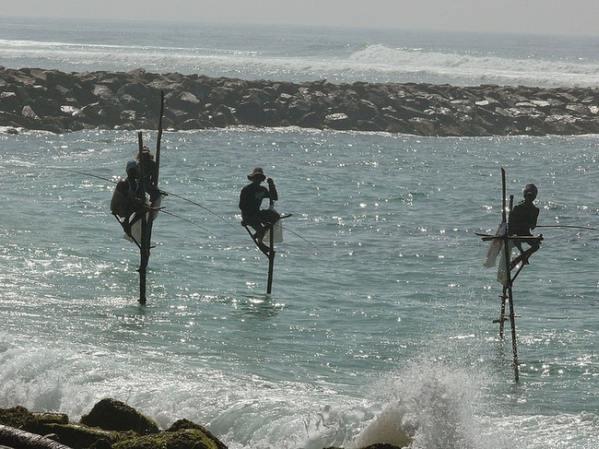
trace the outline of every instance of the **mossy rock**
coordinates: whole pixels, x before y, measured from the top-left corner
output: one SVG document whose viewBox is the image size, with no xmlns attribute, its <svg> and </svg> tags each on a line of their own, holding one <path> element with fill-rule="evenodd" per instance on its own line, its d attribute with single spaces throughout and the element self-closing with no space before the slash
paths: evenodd
<svg viewBox="0 0 599 449">
<path fill-rule="evenodd" d="M 52 412 L 32 412 L 33 417 L 38 423 L 43 424 L 69 424 L 69 419 L 68 415 L 62 413 Z"/>
<path fill-rule="evenodd" d="M 74 449 L 85 449 L 100 442 L 106 442 L 110 445 L 116 442 L 138 436 L 133 432 L 124 432 L 108 431 L 98 428 L 89 427 L 77 424 L 58 424 L 53 423 L 49 424 L 39 425 L 35 433 L 50 434 L 55 434 L 59 442 Z"/>
<path fill-rule="evenodd" d="M 19 429 L 25 429 L 28 424 L 32 422 L 34 418 L 33 414 L 23 407 L 19 406 L 11 408 L 5 409 L 0 409 L 0 424 L 8 426 Z"/>
<path fill-rule="evenodd" d="M 219 444 L 199 429 L 183 429 L 176 431 L 144 436 L 127 440 L 112 445 L 112 449 L 206 449 L 212 449 L 227 448 L 221 443 Z"/>
<path fill-rule="evenodd" d="M 84 415 L 81 419 L 81 423 L 93 427 L 98 427 L 105 430 L 126 431 L 132 431 L 142 435 L 146 435 L 160 432 L 156 423 L 123 402 L 116 400 L 107 398 L 103 399 L 94 406 L 88 415 Z"/>
<path fill-rule="evenodd" d="M 167 432 L 175 432 L 186 429 L 193 429 L 198 430 L 202 432 L 216 444 L 218 449 L 227 449 L 227 446 L 223 443 L 214 435 L 207 429 L 203 426 L 186 419 L 181 419 L 174 422 L 167 430 Z"/>
<path fill-rule="evenodd" d="M 401 449 L 401 447 L 396 446 L 392 444 L 382 443 L 377 443 L 368 446 L 362 449 Z"/>
</svg>

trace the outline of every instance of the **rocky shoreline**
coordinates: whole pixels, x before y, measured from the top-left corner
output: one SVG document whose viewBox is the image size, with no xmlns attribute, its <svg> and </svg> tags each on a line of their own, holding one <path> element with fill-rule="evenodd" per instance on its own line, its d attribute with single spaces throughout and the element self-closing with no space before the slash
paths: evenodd
<svg viewBox="0 0 599 449">
<path fill-rule="evenodd" d="M 149 73 L 139 69 L 128 72 L 93 72 L 71 73 L 33 68 L 13 69 L 0 67 L 0 125 L 16 134 L 20 128 L 60 133 L 85 129 L 155 129 L 158 120 L 160 91 L 165 91 L 166 105 L 164 128 L 175 130 L 203 129 L 245 125 L 261 127 L 280 127 L 293 126 L 322 129 L 372 131 L 433 136 L 546 135 L 573 135 L 599 133 L 599 88 L 546 88 L 488 85 L 460 87 L 450 85 L 375 83 L 334 84 L 324 81 L 297 83 L 258 80 L 254 81 L 172 73 L 163 74 Z"/>
<path fill-rule="evenodd" d="M 55 412 L 31 412 L 23 407 L 0 409 L 0 449 L 179 449 L 227 449 L 227 445 L 203 426 L 184 419 L 177 420 L 167 430 L 160 430 L 156 422 L 124 403 L 107 397 L 95 404 L 91 411 L 82 417 L 79 423 L 72 423 L 67 415 Z M 381 443 L 368 446 L 368 449 L 401 449 L 390 444 Z"/>
</svg>

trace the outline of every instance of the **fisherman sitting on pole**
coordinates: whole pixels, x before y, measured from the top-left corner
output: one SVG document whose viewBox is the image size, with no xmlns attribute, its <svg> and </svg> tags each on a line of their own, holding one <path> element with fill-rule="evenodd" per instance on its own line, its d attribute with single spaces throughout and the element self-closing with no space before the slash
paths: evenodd
<svg viewBox="0 0 599 449">
<path fill-rule="evenodd" d="M 537 226 L 537 220 L 539 213 L 539 209 L 533 204 L 538 192 L 537 187 L 533 184 L 527 184 L 523 191 L 524 200 L 514 207 L 509 216 L 509 236 L 532 236 L 531 230 Z M 522 260 L 523 264 L 528 264 L 528 258 L 540 248 L 540 240 L 536 239 L 527 240 L 513 240 L 513 242 L 519 250 L 521 254 L 517 259 Z M 530 246 L 527 250 L 523 250 L 522 245 L 524 241 Z"/>
<path fill-rule="evenodd" d="M 243 226 L 251 226 L 256 232 L 251 236 L 261 248 L 263 245 L 262 241 L 268 228 L 279 220 L 280 216 L 275 210 L 271 209 L 261 210 L 260 207 L 263 199 L 268 198 L 272 201 L 278 200 L 278 195 L 272 178 L 267 179 L 263 172 L 262 168 L 256 168 L 247 177 L 251 182 L 242 189 L 240 194 L 239 207 L 241 209 Z M 266 179 L 268 184 L 268 189 L 260 184 Z"/>
<path fill-rule="evenodd" d="M 126 168 L 127 178 L 118 182 L 115 189 L 111 202 L 111 213 L 116 216 L 126 234 L 131 238 L 131 227 L 135 221 L 139 219 L 144 211 L 144 200 L 139 197 L 139 169 L 136 161 L 128 161 Z"/>
</svg>

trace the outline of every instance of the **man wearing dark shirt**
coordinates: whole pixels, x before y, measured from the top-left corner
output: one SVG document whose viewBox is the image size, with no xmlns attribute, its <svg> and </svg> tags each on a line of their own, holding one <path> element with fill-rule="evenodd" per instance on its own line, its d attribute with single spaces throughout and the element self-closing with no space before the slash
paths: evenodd
<svg viewBox="0 0 599 449">
<path fill-rule="evenodd" d="M 278 195 L 273 180 L 265 177 L 262 168 L 255 168 L 252 173 L 246 177 L 252 182 L 247 185 L 241 190 L 239 204 L 242 215 L 242 225 L 247 226 L 251 226 L 257 232 L 252 236 L 261 244 L 267 229 L 270 225 L 275 223 L 280 217 L 278 213 L 271 209 L 261 210 L 260 207 L 263 199 L 268 198 L 272 201 L 278 200 Z M 260 184 L 266 179 L 268 184 L 268 189 Z"/>
<path fill-rule="evenodd" d="M 128 161 L 126 168 L 127 178 L 118 182 L 115 189 L 111 202 L 111 211 L 119 220 L 126 234 L 131 236 L 131 227 L 134 222 L 139 219 L 144 210 L 144 201 L 140 196 L 138 178 L 139 180 L 139 169 L 136 161 Z"/>
<path fill-rule="evenodd" d="M 534 205 L 534 201 L 537 195 L 538 191 L 534 184 L 527 184 L 523 190 L 524 200 L 514 207 L 509 217 L 509 235 L 526 236 L 532 236 L 531 230 L 537 226 L 537 221 L 539 213 L 539 209 Z M 530 240 L 514 240 L 514 243 L 521 253 L 524 261 L 526 264 L 528 257 L 538 250 L 540 246 L 540 241 L 532 239 Z M 522 242 L 526 242 L 531 247 L 525 251 L 522 247 Z"/>
</svg>

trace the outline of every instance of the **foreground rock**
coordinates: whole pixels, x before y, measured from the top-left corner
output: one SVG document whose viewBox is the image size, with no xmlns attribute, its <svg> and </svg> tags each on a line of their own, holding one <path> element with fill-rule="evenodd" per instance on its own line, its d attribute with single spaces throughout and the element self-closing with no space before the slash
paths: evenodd
<svg viewBox="0 0 599 449">
<path fill-rule="evenodd" d="M 81 424 L 70 423 L 67 415 L 55 413 L 33 413 L 22 407 L 7 409 L 0 409 L 0 445 L 16 449 L 137 449 L 159 448 L 180 449 L 190 448 L 207 449 L 227 449 L 226 445 L 201 425 L 185 420 L 178 421 L 167 431 L 162 432 L 153 421 L 126 404 L 112 399 L 103 399 L 93 407 L 89 414 L 82 417 Z"/>
<path fill-rule="evenodd" d="M 164 127 L 179 130 L 247 125 L 258 126 L 297 126 L 323 129 L 377 131 L 436 136 L 583 134 L 599 132 L 599 90 L 592 88 L 543 88 L 485 85 L 470 87 L 423 84 L 380 84 L 370 83 L 334 84 L 323 81 L 299 83 L 264 81 L 250 81 L 173 73 L 162 74 L 148 73 L 140 69 L 129 72 L 98 72 L 66 73 L 55 70 L 31 69 L 7 69 L 0 66 L 0 125 L 14 131 L 18 128 L 47 130 L 57 133 L 87 128 L 126 129 L 155 129 L 158 119 L 159 94 L 162 89 L 166 95 L 167 106 Z"/>
<path fill-rule="evenodd" d="M 22 407 L 0 409 L 0 449 L 227 449 L 226 445 L 204 427 L 185 419 L 178 420 L 165 431 L 160 431 L 153 421 L 126 404 L 112 399 L 103 399 L 94 406 L 90 413 L 81 418 L 82 424 L 71 424 L 67 415 L 56 413 L 34 413 Z M 363 449 L 402 449 L 397 446 L 382 443 L 371 445 Z"/>
<path fill-rule="evenodd" d="M 84 415 L 81 419 L 81 423 L 87 426 L 94 427 L 99 427 L 106 430 L 126 431 L 130 430 L 138 434 L 143 435 L 158 433 L 159 429 L 156 423 L 123 402 L 108 398 L 103 399 L 94 406 L 88 415 Z"/>
</svg>

